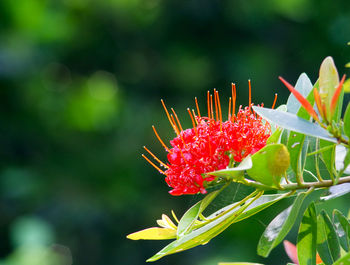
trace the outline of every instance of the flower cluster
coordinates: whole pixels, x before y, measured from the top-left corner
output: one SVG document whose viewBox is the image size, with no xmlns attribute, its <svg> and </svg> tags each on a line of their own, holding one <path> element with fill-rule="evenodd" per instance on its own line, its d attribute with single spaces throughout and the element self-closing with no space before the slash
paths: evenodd
<svg viewBox="0 0 350 265">
<path fill-rule="evenodd" d="M 245 157 L 256 152 L 266 145 L 266 140 L 271 135 L 270 125 L 255 114 L 250 106 L 244 108 L 240 107 L 237 114 L 234 113 L 234 109 L 236 94 L 233 88 L 232 107 L 232 114 L 231 111 L 231 100 L 230 98 L 228 121 L 222 121 L 221 107 L 218 92 L 214 90 L 214 105 L 211 97 L 208 93 L 208 117 L 201 117 L 197 103 L 197 114 L 193 111 L 189 111 L 193 124 L 193 128 L 183 130 L 175 112 L 170 115 L 163 102 L 169 120 L 177 135 L 170 143 L 172 148 L 169 148 L 160 140 L 168 153 L 168 163 L 164 163 L 159 160 L 146 148 L 146 149 L 166 170 L 164 171 L 157 167 L 160 172 L 166 176 L 165 180 L 169 186 L 173 188 L 169 194 L 176 195 L 206 193 L 205 187 L 207 183 L 213 181 L 216 177 L 204 173 L 210 172 L 227 168 L 230 165 L 241 162 Z M 160 139 L 156 131 L 155 132 L 159 140 Z"/>
</svg>

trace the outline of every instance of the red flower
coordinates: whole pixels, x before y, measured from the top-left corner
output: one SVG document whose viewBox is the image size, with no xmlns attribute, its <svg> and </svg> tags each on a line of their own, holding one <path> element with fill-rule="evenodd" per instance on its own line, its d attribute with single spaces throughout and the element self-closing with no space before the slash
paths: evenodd
<svg viewBox="0 0 350 265">
<path fill-rule="evenodd" d="M 235 87 L 233 84 L 232 93 L 232 97 L 229 102 L 229 112 L 227 121 L 222 121 L 221 107 L 218 92 L 214 89 L 214 105 L 211 94 L 207 96 L 208 108 L 208 117 L 201 117 L 196 99 L 197 114 L 192 110 L 187 109 L 192 120 L 193 128 L 183 130 L 176 113 L 171 109 L 172 113 L 170 115 L 162 100 L 162 103 L 172 126 L 177 135 L 170 143 L 172 148 L 167 147 L 160 138 L 153 126 L 156 135 L 168 153 L 168 163 L 163 163 L 145 147 L 145 149 L 166 169 L 163 171 L 143 155 L 143 157 L 155 167 L 160 172 L 166 176 L 165 180 L 169 186 L 173 188 L 169 193 L 173 195 L 194 194 L 199 192 L 206 193 L 205 186 L 216 178 L 213 176 L 202 176 L 206 173 L 227 168 L 229 164 L 238 163 L 247 156 L 256 152 L 266 145 L 266 140 L 271 135 L 270 125 L 259 117 L 252 111 L 251 106 L 243 108 L 239 108 L 237 115 L 234 113 L 236 94 Z M 232 114 L 231 111 L 231 101 L 232 103 Z"/>
</svg>

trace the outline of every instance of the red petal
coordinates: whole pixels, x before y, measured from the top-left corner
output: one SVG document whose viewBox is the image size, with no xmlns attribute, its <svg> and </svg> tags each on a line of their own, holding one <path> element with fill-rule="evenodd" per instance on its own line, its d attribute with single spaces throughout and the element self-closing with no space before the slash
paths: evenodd
<svg viewBox="0 0 350 265">
<path fill-rule="evenodd" d="M 315 120 L 319 120 L 317 115 L 311 104 L 296 90 L 295 89 L 294 87 L 281 77 L 278 78 L 284 83 L 284 84 L 291 92 L 301 104 L 306 110 Z"/>
</svg>

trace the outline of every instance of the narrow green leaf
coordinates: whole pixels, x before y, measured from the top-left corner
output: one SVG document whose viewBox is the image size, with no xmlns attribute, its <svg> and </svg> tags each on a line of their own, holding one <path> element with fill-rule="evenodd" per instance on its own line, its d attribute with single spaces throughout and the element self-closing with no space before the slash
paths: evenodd
<svg viewBox="0 0 350 265">
<path fill-rule="evenodd" d="M 203 226 L 199 228 L 194 230 L 189 233 L 182 236 L 165 247 L 152 257 L 146 261 L 148 262 L 155 261 L 167 255 L 173 254 L 179 252 L 204 244 L 208 243 L 212 238 L 216 236 L 222 232 L 233 223 L 238 216 L 249 206 L 252 201 L 246 202 L 243 206 L 234 208 L 226 212 L 220 216 L 208 222 Z"/>
<path fill-rule="evenodd" d="M 270 109 L 254 106 L 253 107 L 254 111 L 262 117 L 267 120 L 272 122 L 285 129 L 316 137 L 332 142 L 337 143 L 337 139 L 331 136 L 330 135 L 327 130 L 324 129 L 315 123 L 310 122 L 295 115 L 287 112 L 281 112 L 277 110 Z"/>
<path fill-rule="evenodd" d="M 291 131 L 289 135 L 287 148 L 290 153 L 291 161 L 291 167 L 296 174 L 297 175 L 302 175 L 304 168 L 306 160 L 306 153 L 308 146 L 308 141 L 305 141 L 306 136 L 304 134 L 292 131 Z M 314 99 L 313 88 L 310 80 L 306 77 L 307 79 L 303 82 L 304 88 L 303 86 L 304 95 L 309 103 L 313 105 L 315 100 Z M 298 117 L 308 120 L 310 119 L 310 114 L 299 104 L 300 106 L 296 113 Z"/>
<path fill-rule="evenodd" d="M 279 185 L 282 174 L 285 173 L 289 166 L 290 162 L 290 158 L 289 153 L 286 147 L 282 144 L 271 144 L 266 146 L 251 156 L 253 167 L 247 170 L 248 175 L 255 180 L 266 185 L 275 187 Z"/>
<path fill-rule="evenodd" d="M 248 156 L 236 167 L 220 170 L 207 173 L 205 174 L 207 175 L 211 175 L 227 179 L 231 179 L 234 181 L 238 181 L 242 180 L 245 170 L 252 168 L 252 161 L 250 156 Z"/>
<path fill-rule="evenodd" d="M 338 210 L 334 210 L 333 213 L 333 220 L 335 228 L 337 234 L 341 245 L 343 249 L 347 252 L 349 252 L 350 248 L 350 224 L 346 217 L 339 211 Z"/>
<path fill-rule="evenodd" d="M 326 265 L 330 265 L 334 263 L 340 256 L 340 248 L 338 238 L 333 225 L 331 221 L 326 212 L 323 209 L 319 215 L 318 214 L 317 221 L 317 249 L 320 256 L 322 260 Z"/>
<path fill-rule="evenodd" d="M 180 220 L 178 225 L 177 232 L 177 237 L 180 237 L 185 234 L 189 232 L 192 226 L 198 218 L 199 214 L 203 212 L 206 208 L 214 199 L 220 192 L 222 190 L 218 190 L 208 194 L 208 195 L 204 197 L 204 199 L 198 202 L 194 205 L 187 211 L 186 212 Z"/>
<path fill-rule="evenodd" d="M 200 211 L 198 212 L 202 213 L 208 206 L 216 197 L 221 191 L 222 190 L 217 190 L 212 192 L 207 195 L 202 199 L 200 207 Z"/>
<path fill-rule="evenodd" d="M 302 171 L 301 164 L 302 161 L 300 160 L 301 156 L 301 154 L 305 140 L 305 134 L 303 134 L 291 131 L 289 136 L 288 141 L 287 147 L 290 154 L 290 159 L 291 167 L 296 174 L 300 175 Z"/>
<path fill-rule="evenodd" d="M 344 115 L 344 124 L 343 129 L 345 134 L 349 137 L 350 137 L 350 104 L 348 104 Z"/>
<path fill-rule="evenodd" d="M 348 253 L 346 254 L 335 262 L 333 265 L 346 265 L 350 264 L 350 253 Z"/>
<path fill-rule="evenodd" d="M 313 201 L 309 206 L 305 212 L 299 229 L 297 243 L 298 260 L 300 265 L 311 265 L 316 264 L 316 251 L 317 223 L 317 219 L 315 205 Z"/>
<path fill-rule="evenodd" d="M 338 184 L 340 185 L 331 186 L 328 190 L 328 192 L 329 194 L 320 198 L 321 200 L 325 201 L 339 197 L 344 195 L 350 192 L 350 183 L 349 183 Z"/>
<path fill-rule="evenodd" d="M 272 194 L 270 195 L 264 195 L 260 197 L 251 204 L 243 213 L 239 215 L 235 221 L 235 223 L 243 220 L 248 218 L 253 215 L 263 210 L 268 207 L 286 197 L 282 194 Z M 208 219 L 214 218 L 214 217 L 228 209 L 235 205 L 237 203 L 233 203 L 217 211 L 209 216 Z"/>
<path fill-rule="evenodd" d="M 331 146 L 333 147 L 329 148 L 321 153 L 322 154 L 321 156 L 323 160 L 332 179 L 334 178 L 333 175 L 335 164 L 335 147 L 336 145 L 327 141 L 320 139 L 320 147 L 321 149 L 324 148 Z"/>
<path fill-rule="evenodd" d="M 194 222 L 196 221 L 200 212 L 201 201 L 199 201 L 188 210 L 185 213 L 180 220 L 178 226 L 177 233 L 177 237 L 179 237 L 186 233 Z"/>
<path fill-rule="evenodd" d="M 277 215 L 267 227 L 260 239 L 258 244 L 258 248 L 257 250 L 258 254 L 266 258 L 274 247 L 275 248 L 284 238 L 288 233 L 294 224 L 294 223 L 297 218 L 303 202 L 308 193 L 305 192 L 300 192 L 292 205 Z"/>
<path fill-rule="evenodd" d="M 283 131 L 283 129 L 281 128 L 277 128 L 271 135 L 268 139 L 267 138 L 266 144 L 274 144 L 279 143 L 280 138 Z"/>
</svg>

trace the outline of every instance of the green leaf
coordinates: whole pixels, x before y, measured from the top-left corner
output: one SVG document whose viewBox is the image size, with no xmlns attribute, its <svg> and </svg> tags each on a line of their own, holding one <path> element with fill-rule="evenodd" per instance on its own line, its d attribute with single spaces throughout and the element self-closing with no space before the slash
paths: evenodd
<svg viewBox="0 0 350 265">
<path fill-rule="evenodd" d="M 310 80 L 306 74 L 304 73 L 302 73 L 299 77 L 296 84 L 294 88 L 301 94 L 306 98 L 312 90 L 313 88 L 313 86 Z M 301 104 L 299 102 L 292 93 L 291 93 L 288 99 L 287 104 L 287 108 L 288 112 L 295 114 L 300 110 L 301 106 Z"/>
<path fill-rule="evenodd" d="M 216 236 L 222 232 L 233 223 L 238 216 L 247 208 L 252 201 L 246 203 L 240 207 L 236 207 L 222 214 L 213 220 L 209 221 L 203 226 L 199 228 L 194 230 L 189 233 L 182 236 L 165 247 L 152 257 L 146 262 L 155 261 L 167 255 L 172 254 L 186 250 L 194 247 L 200 245 L 208 243 L 212 238 Z"/>
<path fill-rule="evenodd" d="M 270 136 L 267 140 L 266 142 L 267 146 L 269 144 L 274 144 L 279 143 L 279 140 L 283 131 L 283 129 L 281 128 L 277 128 Z"/>
<path fill-rule="evenodd" d="M 340 185 L 331 186 L 328 190 L 328 192 L 329 194 L 320 198 L 321 200 L 325 201 L 339 197 L 344 195 L 350 192 L 350 183 L 349 183 L 338 184 Z"/>
<path fill-rule="evenodd" d="M 316 264 L 316 249 L 317 243 L 316 245 L 317 229 L 317 218 L 316 213 L 315 204 L 312 202 L 304 213 L 301 224 L 299 229 L 297 243 L 297 248 L 299 264 L 302 265 L 311 265 Z"/>
<path fill-rule="evenodd" d="M 338 238 L 333 225 L 331 221 L 326 212 L 323 209 L 319 215 L 318 214 L 317 221 L 317 249 L 320 256 L 322 260 L 326 265 L 330 265 L 334 263 L 340 256 L 340 248 Z"/>
<path fill-rule="evenodd" d="M 178 225 L 177 232 L 177 236 L 178 238 L 189 232 L 191 228 L 195 222 L 198 218 L 199 214 L 203 212 L 205 209 L 214 199 L 220 192 L 222 190 L 219 190 L 212 192 L 206 196 L 205 196 L 203 200 L 198 202 L 194 205 L 187 211 L 186 212 L 180 220 Z"/>
<path fill-rule="evenodd" d="M 248 218 L 253 215 L 263 210 L 268 207 L 286 197 L 285 196 L 284 194 L 272 194 L 270 195 L 264 195 L 260 197 L 251 204 L 243 213 L 239 215 L 235 221 L 235 223 L 243 220 Z M 208 219 L 214 218 L 216 216 L 222 212 L 232 207 L 238 203 L 233 203 L 217 211 L 209 216 Z"/>
<path fill-rule="evenodd" d="M 258 254 L 266 258 L 274 247 L 275 248 L 284 238 L 288 233 L 294 224 L 297 218 L 303 202 L 308 193 L 305 192 L 300 192 L 292 205 L 277 215 L 267 227 L 260 239 L 258 244 L 258 248 L 257 250 Z"/>
<path fill-rule="evenodd" d="M 300 175 L 303 169 L 303 167 L 300 162 L 304 162 L 306 161 L 301 161 L 301 155 L 306 136 L 303 134 L 291 131 L 288 140 L 287 147 L 290 154 L 290 159 L 291 167 L 296 174 Z"/>
<path fill-rule="evenodd" d="M 324 129 L 315 123 L 310 122 L 295 115 L 287 112 L 281 112 L 277 110 L 270 109 L 254 106 L 253 107 L 254 111 L 267 120 L 272 122 L 285 129 L 316 137 L 332 142 L 337 143 L 337 139 L 329 135 L 328 131 Z"/>
<path fill-rule="evenodd" d="M 302 176 L 302 172 L 303 172 L 306 160 L 306 153 L 308 146 L 308 141 L 305 141 L 306 136 L 304 134 L 292 131 L 291 131 L 289 135 L 287 148 L 290 153 L 291 161 L 291 167 L 296 174 Z M 303 79 L 307 78 L 307 79 L 302 82 L 303 87 L 299 88 L 300 91 L 310 104 L 313 105 L 315 100 L 314 101 L 313 87 L 311 82 L 306 75 Z M 310 114 L 302 107 L 299 102 L 299 107 L 296 112 L 296 115 L 301 118 L 308 120 L 310 119 Z M 290 95 L 294 97 L 295 101 L 296 100 L 293 94 Z M 297 85 L 295 88 L 297 89 Z"/>
<path fill-rule="evenodd" d="M 177 233 L 177 237 L 179 237 L 186 233 L 197 219 L 200 212 L 201 201 L 199 201 L 188 210 L 185 213 L 180 220 L 178 226 Z"/>
<path fill-rule="evenodd" d="M 220 170 L 207 173 L 205 174 L 207 175 L 211 175 L 227 179 L 231 179 L 235 181 L 239 181 L 243 179 L 244 174 L 245 170 L 252 168 L 252 161 L 250 156 L 249 156 L 245 158 L 237 167 Z"/>
<path fill-rule="evenodd" d="M 160 240 L 171 239 L 176 238 L 176 231 L 175 229 L 165 228 L 155 227 L 151 227 L 128 235 L 127 238 L 133 240 Z"/>
<path fill-rule="evenodd" d="M 346 217 L 339 211 L 335 209 L 333 212 L 333 221 L 335 228 L 337 234 L 341 245 L 343 249 L 347 252 L 349 252 L 350 246 L 350 241 L 349 243 L 350 237 L 350 224 Z"/>
<path fill-rule="evenodd" d="M 253 167 L 247 170 L 248 175 L 255 180 L 266 185 L 278 187 L 282 174 L 285 173 L 289 166 L 290 160 L 289 153 L 286 147 L 282 144 L 270 144 L 272 145 L 267 145 L 263 148 L 251 156 Z"/>
<path fill-rule="evenodd" d="M 350 264 L 350 253 L 348 253 L 346 254 L 335 262 L 333 265 L 346 265 Z"/>
<path fill-rule="evenodd" d="M 221 209 L 207 217 L 208 220 L 213 219 L 213 221 L 209 221 L 203 226 L 189 232 L 168 245 L 147 261 L 155 261 L 167 255 L 182 251 L 206 243 L 211 239 L 223 231 L 233 223 L 238 222 L 251 216 L 259 212 L 284 198 L 286 198 L 287 194 L 276 194 L 274 195 L 263 195 L 256 199 L 249 199 L 243 206 L 239 206 L 239 202 L 234 203 Z"/>
<path fill-rule="evenodd" d="M 349 137 L 350 137 L 350 104 L 348 104 L 346 110 L 344 117 L 344 124 L 343 129 L 345 134 Z"/>
<path fill-rule="evenodd" d="M 320 149 L 325 148 L 330 146 L 334 146 L 330 148 L 329 148 L 321 153 L 322 154 L 322 158 L 332 179 L 334 178 L 333 175 L 333 171 L 335 164 L 335 147 L 336 145 L 327 141 L 320 139 Z"/>
</svg>

